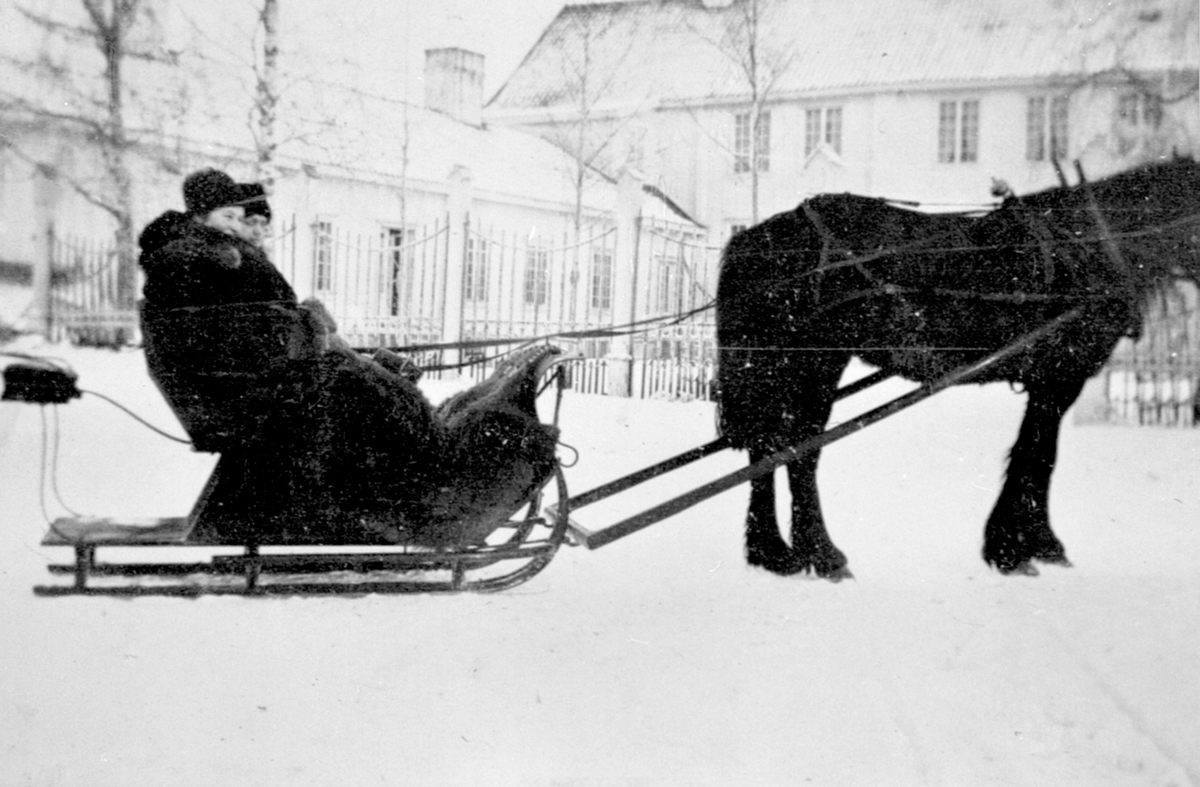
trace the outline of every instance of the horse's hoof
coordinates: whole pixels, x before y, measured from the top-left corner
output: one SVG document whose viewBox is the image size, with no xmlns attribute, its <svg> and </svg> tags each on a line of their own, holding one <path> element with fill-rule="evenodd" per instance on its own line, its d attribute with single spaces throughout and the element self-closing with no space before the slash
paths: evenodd
<svg viewBox="0 0 1200 787">
<path fill-rule="evenodd" d="M 1026 560 L 1009 567 L 1003 566 L 997 566 L 1000 573 L 1006 575 L 1010 575 L 1039 576 L 1039 571 L 1031 561 Z"/>
<path fill-rule="evenodd" d="M 797 562 L 790 554 L 776 554 L 752 552 L 747 552 L 747 563 L 751 566 L 761 568 L 779 576 L 792 576 L 802 571 L 806 568 Z"/>
<path fill-rule="evenodd" d="M 842 566 L 830 571 L 817 571 L 817 577 L 836 583 L 846 579 L 854 579 L 852 572 L 846 566 Z"/>
</svg>

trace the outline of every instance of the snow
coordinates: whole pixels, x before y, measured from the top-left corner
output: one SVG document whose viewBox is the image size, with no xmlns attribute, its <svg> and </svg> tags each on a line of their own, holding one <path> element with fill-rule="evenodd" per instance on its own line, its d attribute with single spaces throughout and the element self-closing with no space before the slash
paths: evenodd
<svg viewBox="0 0 1200 787">
<path fill-rule="evenodd" d="M 46 524 L 39 489 L 43 428 L 58 428 L 57 491 L 65 504 L 84 513 L 118 516 L 181 515 L 189 509 L 215 459 L 170 443 L 92 395 L 56 409 L 0 402 L 1 511 L 0 784 L 7 785 L 621 785 L 1200 785 L 1200 472 L 1200 431 L 1064 425 L 1051 511 L 1074 568 L 1046 567 L 1039 578 L 997 576 L 979 558 L 981 532 L 1024 401 L 1004 385 L 953 389 L 826 449 L 820 476 L 827 521 L 856 578 L 839 584 L 774 576 L 745 567 L 741 552 L 745 486 L 595 551 L 564 548 L 544 572 L 511 592 L 489 595 L 162 599 L 38 598 L 30 591 L 64 550 L 39 546 Z M 580 454 L 567 476 L 573 494 L 713 438 L 713 405 L 566 394 L 562 435 Z M 146 375 L 140 352 L 80 349 L 25 340 L 1 349 L 61 356 L 80 374 L 80 386 L 113 397 L 157 425 L 181 432 Z M 743 465 L 744 456 L 723 453 L 613 502 L 579 511 L 579 521 L 598 528 Z M 843 419 L 905 388 L 893 383 L 853 398 L 834 414 Z M 47 480 L 44 506 L 52 517 L 63 512 Z M 435 398 L 457 386 L 431 382 Z"/>
</svg>

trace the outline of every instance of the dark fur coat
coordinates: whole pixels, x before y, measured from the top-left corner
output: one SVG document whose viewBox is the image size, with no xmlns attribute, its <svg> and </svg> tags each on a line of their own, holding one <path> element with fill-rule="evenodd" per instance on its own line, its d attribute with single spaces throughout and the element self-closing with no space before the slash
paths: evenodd
<svg viewBox="0 0 1200 787">
<path fill-rule="evenodd" d="M 553 471 L 556 432 L 538 421 L 533 394 L 541 368 L 554 351 L 544 348 L 504 367 L 500 374 L 441 410 L 435 410 L 413 381 L 327 338 L 330 327 L 322 310 L 298 304 L 294 291 L 259 249 L 170 211 L 152 222 L 140 236 L 145 274 L 143 324 L 150 373 L 189 432 L 197 449 L 221 452 L 224 471 L 210 500 L 205 539 L 218 542 L 305 543 L 411 543 L 446 545 L 477 541 L 505 520 Z"/>
</svg>

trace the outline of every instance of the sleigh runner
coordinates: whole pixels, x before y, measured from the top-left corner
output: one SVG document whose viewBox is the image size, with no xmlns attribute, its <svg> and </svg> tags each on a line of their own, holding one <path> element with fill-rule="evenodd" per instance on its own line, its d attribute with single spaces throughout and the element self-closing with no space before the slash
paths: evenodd
<svg viewBox="0 0 1200 787">
<path fill-rule="evenodd" d="M 407 546 L 322 545 L 321 550 L 252 542 L 240 546 L 240 553 L 210 555 L 207 560 L 99 561 L 98 550 L 126 552 L 139 550 L 209 552 L 230 546 L 202 537 L 211 481 L 194 512 L 190 516 L 134 521 L 73 517 L 55 519 L 41 545 L 73 548 L 74 562 L 49 564 L 51 574 L 71 576 L 71 584 L 39 585 L 33 590 L 39 595 L 197 596 L 201 595 L 342 594 L 467 591 L 488 592 L 508 589 L 531 579 L 548 565 L 567 535 L 566 511 L 549 518 L 539 514 L 541 490 L 529 502 L 524 516 L 516 517 L 497 529 L 487 542 L 448 550 Z M 562 470 L 554 469 L 555 492 L 560 500 L 567 497 Z"/>
</svg>

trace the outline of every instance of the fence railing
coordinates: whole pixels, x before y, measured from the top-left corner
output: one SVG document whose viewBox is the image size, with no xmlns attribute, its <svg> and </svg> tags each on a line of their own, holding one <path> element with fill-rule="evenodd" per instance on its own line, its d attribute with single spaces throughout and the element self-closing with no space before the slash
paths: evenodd
<svg viewBox="0 0 1200 787">
<path fill-rule="evenodd" d="M 1200 423 L 1200 294 L 1194 284 L 1180 283 L 1175 287 L 1158 293 L 1148 313 L 1141 336 L 1136 340 L 1126 339 L 1119 344 L 1104 372 L 1106 405 L 1103 418 L 1111 423 L 1192 427 Z"/>
<path fill-rule="evenodd" d="M 50 339 L 55 340 L 68 340 L 76 344 L 88 346 L 122 346 L 136 341 L 138 326 L 136 311 L 119 305 L 117 253 L 114 243 L 70 235 L 53 235 L 50 240 L 51 270 L 49 309 Z"/>
</svg>

